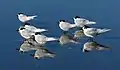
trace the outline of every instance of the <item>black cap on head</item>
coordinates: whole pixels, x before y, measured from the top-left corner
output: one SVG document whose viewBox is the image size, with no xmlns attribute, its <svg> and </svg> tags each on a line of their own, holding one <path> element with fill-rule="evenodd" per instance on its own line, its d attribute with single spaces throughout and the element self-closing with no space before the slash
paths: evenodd
<svg viewBox="0 0 120 70">
<path fill-rule="evenodd" d="M 91 52 L 88 50 L 84 49 L 84 52 Z"/>
<path fill-rule="evenodd" d="M 85 25 L 82 27 L 89 28 L 91 27 Z"/>
<path fill-rule="evenodd" d="M 23 13 L 17 13 L 20 15 L 21 14 L 25 14 Z"/>
<path fill-rule="evenodd" d="M 22 28 L 19 29 L 21 30 L 26 29 L 22 27 Z"/>
<path fill-rule="evenodd" d="M 81 18 L 79 16 L 75 16 L 75 20 L 77 18 Z"/>
<path fill-rule="evenodd" d="M 35 35 L 37 35 L 42 34 L 40 32 L 36 32 Z"/>
<path fill-rule="evenodd" d="M 65 20 L 60 20 L 60 22 L 65 22 Z"/>
<path fill-rule="evenodd" d="M 20 51 L 20 53 L 25 53 L 22 51 Z"/>
</svg>

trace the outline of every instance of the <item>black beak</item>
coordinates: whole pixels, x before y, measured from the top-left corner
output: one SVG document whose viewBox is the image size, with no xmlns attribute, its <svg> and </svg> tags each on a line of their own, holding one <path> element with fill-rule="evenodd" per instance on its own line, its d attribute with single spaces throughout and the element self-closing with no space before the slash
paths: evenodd
<svg viewBox="0 0 120 70">
<path fill-rule="evenodd" d="M 34 54 L 30 54 L 30 56 L 34 57 Z"/>
<path fill-rule="evenodd" d="M 15 30 L 18 31 L 20 30 Z"/>
<path fill-rule="evenodd" d="M 20 49 L 16 48 L 17 51 L 20 51 L 18 50 Z"/>
</svg>

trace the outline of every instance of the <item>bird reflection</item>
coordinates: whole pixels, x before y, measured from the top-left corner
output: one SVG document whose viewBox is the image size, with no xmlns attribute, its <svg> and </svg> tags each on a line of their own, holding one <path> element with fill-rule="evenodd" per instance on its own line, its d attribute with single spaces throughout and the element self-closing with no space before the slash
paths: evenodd
<svg viewBox="0 0 120 70">
<path fill-rule="evenodd" d="M 83 34 L 83 30 L 77 30 L 76 32 L 75 30 L 74 37 L 74 38 L 79 39 L 85 37 L 84 32 Z"/>
<path fill-rule="evenodd" d="M 30 55 L 36 59 L 45 58 L 51 58 L 55 57 L 55 53 L 50 52 L 48 49 L 44 48 L 37 48 L 37 49 L 34 55 L 32 54 Z"/>
<path fill-rule="evenodd" d="M 19 49 L 16 49 L 20 52 L 23 53 L 31 51 L 35 51 L 35 53 L 34 54 L 30 54 L 36 59 L 39 59 L 43 57 L 54 57 L 55 55 L 55 54 L 51 52 L 46 48 L 38 43 L 32 39 L 31 38 L 26 40 L 25 40 L 22 45 L 21 45 Z"/>
<path fill-rule="evenodd" d="M 17 49 L 17 50 L 22 53 L 28 52 L 33 50 L 37 50 L 37 48 L 42 47 L 42 46 L 38 44 L 34 41 L 31 39 L 27 39 L 29 40 L 25 40 L 23 43 L 23 45 L 22 43 L 19 49 Z"/>
<path fill-rule="evenodd" d="M 62 45 L 69 44 L 70 43 L 77 44 L 80 43 L 75 40 L 77 39 L 75 39 L 71 36 L 69 34 L 65 34 L 63 33 L 59 39 L 59 43 Z"/>
<path fill-rule="evenodd" d="M 90 42 L 86 42 L 83 47 L 82 50 L 84 52 L 89 52 L 94 50 L 95 51 L 110 50 L 111 50 L 111 48 L 107 46 L 103 45 L 100 44 L 94 41 L 88 41 Z"/>
</svg>

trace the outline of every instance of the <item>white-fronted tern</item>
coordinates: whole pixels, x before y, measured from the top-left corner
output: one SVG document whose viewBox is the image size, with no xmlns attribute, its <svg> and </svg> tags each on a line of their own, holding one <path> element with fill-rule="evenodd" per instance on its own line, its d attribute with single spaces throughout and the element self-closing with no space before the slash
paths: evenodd
<svg viewBox="0 0 120 70">
<path fill-rule="evenodd" d="M 61 29 L 64 31 L 70 31 L 68 30 L 77 26 L 74 24 L 69 24 L 71 23 L 64 21 L 66 20 L 60 20 L 59 23 L 60 30 Z"/>
<path fill-rule="evenodd" d="M 33 36 L 35 37 L 35 41 L 42 45 L 43 45 L 47 42 L 51 41 L 55 41 L 59 39 L 52 37 L 48 37 L 44 35 L 43 36 L 40 32 L 36 32 Z"/>
<path fill-rule="evenodd" d="M 79 16 L 75 16 L 73 19 L 75 24 L 78 26 L 76 27 L 84 27 L 82 26 L 87 25 L 96 24 L 96 22 L 87 20 L 88 19 L 80 18 Z"/>
<path fill-rule="evenodd" d="M 89 37 L 93 37 L 92 38 L 98 35 L 102 34 L 111 30 L 112 29 L 104 29 L 96 28 L 92 28 L 87 26 L 83 26 L 82 28 L 85 35 Z"/>
<path fill-rule="evenodd" d="M 28 21 L 32 20 L 36 17 L 38 16 L 36 15 L 32 16 L 28 16 L 23 13 L 18 13 L 17 15 L 19 20 L 23 23 L 24 23 Z"/>
</svg>

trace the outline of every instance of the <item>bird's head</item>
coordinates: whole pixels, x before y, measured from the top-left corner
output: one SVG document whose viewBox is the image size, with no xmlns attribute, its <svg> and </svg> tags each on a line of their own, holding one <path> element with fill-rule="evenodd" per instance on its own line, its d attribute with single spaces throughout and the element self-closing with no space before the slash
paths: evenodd
<svg viewBox="0 0 120 70">
<path fill-rule="evenodd" d="M 65 22 L 65 20 L 59 20 L 59 22 Z"/>
<path fill-rule="evenodd" d="M 38 56 L 33 55 L 35 54 L 31 54 L 29 55 L 35 59 L 40 59 L 40 57 Z"/>
<path fill-rule="evenodd" d="M 21 27 L 17 30 L 15 31 L 21 31 L 25 29 L 24 27 Z"/>
<path fill-rule="evenodd" d="M 76 17 L 73 17 L 73 19 L 77 19 L 81 17 L 78 16 L 74 16 Z"/>
<path fill-rule="evenodd" d="M 83 30 L 91 27 L 84 25 L 82 28 Z"/>
</svg>

